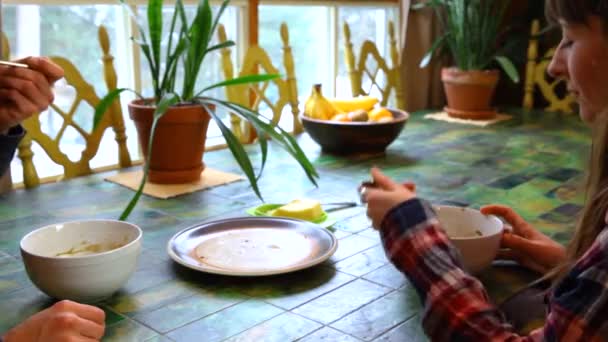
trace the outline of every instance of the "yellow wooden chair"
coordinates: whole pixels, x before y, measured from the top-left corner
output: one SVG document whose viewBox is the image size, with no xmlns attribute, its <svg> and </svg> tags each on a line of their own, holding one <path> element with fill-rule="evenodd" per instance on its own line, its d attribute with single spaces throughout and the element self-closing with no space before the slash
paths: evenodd
<svg viewBox="0 0 608 342">
<path fill-rule="evenodd" d="M 401 81 L 401 70 L 399 54 L 395 32 L 394 24 L 391 20 L 388 27 L 389 35 L 390 55 L 391 67 L 388 62 L 380 53 L 375 43 L 367 39 L 362 43 L 359 54 L 359 59 L 356 58 L 351 40 L 351 31 L 348 24 L 344 23 L 343 28 L 345 48 L 345 56 L 347 71 L 349 75 L 353 97 L 370 94 L 375 87 L 380 92 L 381 96 L 380 102 L 382 106 L 387 106 L 391 95 L 394 91 L 396 106 L 400 109 L 404 109 L 405 105 L 404 98 L 404 90 Z M 381 70 L 386 77 L 386 84 L 380 84 L 377 77 Z M 375 70 L 370 70 L 368 66 L 368 59 L 374 59 L 376 64 Z M 363 89 L 366 76 L 369 80 L 370 84 L 368 89 Z"/>
<path fill-rule="evenodd" d="M 18 148 L 18 155 L 22 162 L 23 170 L 23 183 L 26 188 L 36 187 L 41 183 L 33 161 L 32 142 L 38 143 L 47 154 L 52 161 L 63 167 L 64 174 L 44 181 L 52 181 L 70 178 L 93 173 L 90 162 L 97 154 L 102 137 L 108 126 L 113 128 L 118 146 L 118 167 L 127 167 L 133 165 L 126 144 L 126 138 L 125 127 L 120 104 L 118 100 L 113 104 L 96 130 L 89 132 L 74 121 L 74 116 L 79 105 L 83 102 L 91 106 L 90 117 L 92 123 L 94 112 L 94 108 L 100 101 L 92 85 L 86 82 L 74 64 L 64 57 L 51 57 L 52 60 L 64 69 L 66 82 L 75 89 L 75 96 L 73 102 L 66 111 L 53 104 L 51 106 L 53 110 L 49 115 L 55 115 L 63 121 L 61 126 L 56 136 L 52 137 L 43 131 L 40 122 L 40 113 L 33 115 L 22 123 L 27 132 Z M 108 34 L 104 26 L 100 26 L 98 31 L 101 48 L 103 55 L 103 68 L 106 85 L 109 91 L 117 88 L 117 78 L 113 63 L 113 57 L 109 51 L 110 46 Z M 65 152 L 61 150 L 60 143 L 68 127 L 75 129 L 87 142 L 79 160 L 73 162 Z"/>
<path fill-rule="evenodd" d="M 226 95 L 228 100 L 258 112 L 262 103 L 266 104 L 272 112 L 272 122 L 278 125 L 286 105 L 290 106 L 293 122 L 292 133 L 297 134 L 303 131 L 302 125 L 299 118 L 297 82 L 296 82 L 294 62 L 292 50 L 289 44 L 289 35 L 287 26 L 284 22 L 279 30 L 283 45 L 283 65 L 285 69 L 285 76 L 270 81 L 251 85 L 239 85 L 226 87 Z M 238 76 L 243 76 L 256 74 L 260 71 L 269 74 L 280 74 L 278 68 L 274 66 L 267 52 L 258 45 L 248 47 Z M 237 115 L 231 114 L 231 129 L 242 142 L 249 143 L 253 142 L 256 137 L 255 132 L 250 123 L 244 123 Z M 221 50 L 221 61 L 225 79 L 231 79 L 236 77 L 229 47 Z M 274 83 L 278 90 L 278 98 L 274 102 L 265 95 L 270 82 Z M 218 29 L 219 41 L 223 42 L 228 41 L 224 25 L 219 25 Z"/>
<path fill-rule="evenodd" d="M 560 95 L 557 90 L 559 86 L 563 86 L 563 80 L 551 78 L 547 73 L 547 69 L 554 54 L 555 48 L 548 49 L 543 56 L 539 58 L 539 43 L 538 38 L 540 30 L 540 24 L 539 20 L 533 20 L 531 27 L 531 38 L 528 45 L 526 71 L 526 76 L 523 105 L 524 108 L 529 110 L 535 108 L 535 95 L 537 88 L 543 97 L 549 104 L 542 110 L 558 112 L 573 113 L 575 101 L 574 97 L 563 89 Z"/>
<path fill-rule="evenodd" d="M 3 60 L 9 60 L 10 58 L 10 48 L 8 39 L 6 35 L 2 31 L 2 43 L 1 41 L 2 47 L 2 52 L 1 56 Z"/>
</svg>

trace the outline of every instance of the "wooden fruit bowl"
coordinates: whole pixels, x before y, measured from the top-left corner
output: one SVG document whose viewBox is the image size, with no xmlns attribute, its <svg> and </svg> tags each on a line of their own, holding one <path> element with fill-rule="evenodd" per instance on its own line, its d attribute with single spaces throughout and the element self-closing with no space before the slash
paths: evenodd
<svg viewBox="0 0 608 342">
<path fill-rule="evenodd" d="M 311 137 L 316 142 L 321 146 L 324 152 L 339 154 L 368 153 L 372 153 L 383 152 L 399 135 L 409 118 L 409 114 L 402 110 L 389 108 L 394 118 L 392 121 L 384 122 L 343 122 L 315 119 L 302 115 L 300 116 L 305 130 Z"/>
</svg>

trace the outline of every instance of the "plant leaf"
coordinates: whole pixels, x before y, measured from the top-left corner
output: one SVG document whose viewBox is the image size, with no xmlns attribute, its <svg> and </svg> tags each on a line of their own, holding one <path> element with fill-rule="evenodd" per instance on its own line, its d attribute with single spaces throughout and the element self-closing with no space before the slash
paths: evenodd
<svg viewBox="0 0 608 342">
<path fill-rule="evenodd" d="M 213 24 L 209 33 L 211 36 L 215 31 L 223 14 L 229 3 L 229 0 L 224 0 L 216 16 Z M 211 37 L 209 37 L 209 41 L 211 41 Z"/>
<path fill-rule="evenodd" d="M 186 100 L 190 100 L 194 98 L 194 89 L 199 71 L 202 63 L 206 55 L 207 48 L 211 37 L 210 35 L 212 15 L 212 11 L 208 0 L 200 0 L 197 9 L 197 13 L 192 23 L 188 34 L 190 41 L 190 45 L 188 48 L 185 59 L 185 67 L 184 86 L 182 95 Z"/>
<path fill-rule="evenodd" d="M 268 135 L 264 132 L 264 128 L 259 125 L 258 123 L 254 122 L 250 122 L 256 131 L 258 138 L 258 142 L 260 146 L 260 149 L 262 157 L 260 168 L 257 177 L 256 175 L 256 180 L 259 180 L 262 174 L 266 164 L 268 151 Z M 221 106 L 229 110 L 231 109 L 216 102 L 216 106 Z M 244 119 L 242 115 L 237 115 Z"/>
<path fill-rule="evenodd" d="M 261 75 L 248 75 L 235 78 L 217 83 L 206 88 L 200 91 L 195 97 L 200 97 L 202 93 L 212 89 L 220 87 L 237 85 L 262 82 L 273 80 L 280 77 L 280 75 L 272 74 L 263 74 Z"/>
<path fill-rule="evenodd" d="M 494 56 L 495 59 L 511 80 L 515 83 L 519 83 L 520 79 L 519 74 L 515 66 L 514 65 L 507 57 L 503 56 Z"/>
<path fill-rule="evenodd" d="M 423 68 L 427 67 L 431 60 L 436 50 L 441 47 L 444 43 L 448 34 L 445 34 L 437 39 L 433 44 L 429 50 L 425 54 L 421 60 L 419 67 Z"/>
<path fill-rule="evenodd" d="M 256 131 L 258 138 L 258 144 L 259 142 L 262 157 L 261 164 L 260 168 L 256 177 L 258 181 L 262 174 L 266 164 L 268 151 L 268 142 L 269 138 L 267 133 L 264 132 L 264 128 L 260 126 L 257 122 L 250 122 Z M 222 106 L 230 111 L 230 109 L 218 103 L 213 103 L 217 106 Z M 242 115 L 239 116 L 243 117 Z"/>
<path fill-rule="evenodd" d="M 255 124 L 252 124 L 256 130 L 257 135 L 258 137 L 258 141 L 262 155 L 262 159 L 260 169 L 256 178 L 258 181 L 261 177 L 267 161 L 268 149 L 268 142 L 269 138 L 267 134 L 264 132 L 262 128 Z"/>
<path fill-rule="evenodd" d="M 441 5 L 441 0 L 428 0 L 424 2 L 419 2 L 411 5 L 410 8 L 412 10 L 417 11 L 422 10 L 428 7 L 436 7 Z"/>
<path fill-rule="evenodd" d="M 208 48 L 207 51 L 207 53 L 220 49 L 235 46 L 235 45 L 234 41 L 230 40 L 227 40 L 226 42 L 220 43 Z"/>
<path fill-rule="evenodd" d="M 169 39 L 166 50 L 165 65 L 165 72 L 162 79 L 160 86 L 164 89 L 166 89 L 167 82 L 167 78 L 172 70 L 173 63 L 177 63 L 177 58 L 173 57 L 176 56 L 172 53 L 173 47 L 173 39 L 177 21 L 179 14 L 179 10 L 174 10 L 174 12 L 171 21 L 171 25 L 169 31 Z M 178 41 L 176 51 L 182 41 L 181 33 L 177 39 Z M 181 0 L 177 0 L 175 6 L 179 7 L 178 3 L 181 3 Z"/>
<path fill-rule="evenodd" d="M 210 109 L 207 105 L 203 104 L 204 107 L 209 114 L 213 117 L 221 131 L 224 138 L 235 159 L 248 179 L 255 193 L 259 199 L 263 201 L 263 198 L 259 190 L 256 177 L 253 168 L 251 161 L 241 143 L 232 132 L 221 120 L 214 111 Z"/>
<path fill-rule="evenodd" d="M 166 94 L 159 102 L 153 115 L 153 120 L 150 132 L 149 142 L 147 148 L 147 156 L 144 165 L 143 176 L 137 191 L 134 195 L 125 209 L 120 215 L 119 220 L 126 220 L 136 205 L 143 192 L 144 187 L 146 183 L 149 171 L 149 165 L 156 127 L 159 121 L 167 112 L 168 108 L 179 102 L 179 97 L 174 94 Z"/>
<path fill-rule="evenodd" d="M 103 118 L 108 109 L 118 97 L 122 92 L 127 91 L 133 92 L 137 96 L 143 99 L 143 96 L 137 92 L 131 89 L 125 88 L 118 88 L 113 90 L 104 96 L 100 101 L 95 108 L 95 111 L 93 121 L 93 126 L 92 131 L 96 130 Z"/>
<path fill-rule="evenodd" d="M 251 123 L 259 125 L 263 131 L 272 139 L 282 147 L 298 162 L 305 172 L 310 181 L 316 186 L 317 186 L 316 180 L 319 176 L 311 162 L 308 159 L 293 137 L 279 126 L 273 124 L 270 120 L 247 108 L 238 104 L 226 101 L 219 100 L 207 97 L 202 98 L 207 102 L 222 106 Z"/>
<path fill-rule="evenodd" d="M 143 26 L 140 19 L 135 13 L 132 8 L 126 1 L 127 0 L 119 0 L 122 6 L 122 8 L 126 10 L 129 15 L 133 20 L 135 22 L 138 29 L 139 34 L 143 37 L 145 42 L 145 34 L 144 36 L 145 31 L 143 30 Z"/>
<path fill-rule="evenodd" d="M 147 11 L 148 26 L 149 30 L 150 42 L 152 49 L 154 60 L 156 65 L 160 67 L 161 51 L 161 47 L 163 18 L 162 11 L 163 0 L 148 0 Z M 158 74 L 157 77 L 158 80 Z"/>
<path fill-rule="evenodd" d="M 93 126 L 92 130 L 95 131 L 101 122 L 104 116 L 108 109 L 121 93 L 130 89 L 122 88 L 117 88 L 108 93 L 107 95 L 102 98 L 96 107 L 95 110 L 93 122 Z"/>
</svg>

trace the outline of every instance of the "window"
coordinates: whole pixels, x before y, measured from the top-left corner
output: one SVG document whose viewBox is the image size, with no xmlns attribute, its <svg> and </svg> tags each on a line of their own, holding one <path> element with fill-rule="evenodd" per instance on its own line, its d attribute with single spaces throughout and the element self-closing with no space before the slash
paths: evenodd
<svg viewBox="0 0 608 342">
<path fill-rule="evenodd" d="M 102 24 L 108 29 L 111 42 L 111 52 L 114 57 L 118 75 L 128 75 L 126 44 L 120 44 L 119 36 L 124 36 L 124 28 L 122 24 L 122 8 L 116 5 L 72 5 L 68 6 L 8 5 L 3 9 L 4 25 L 10 44 L 11 57 L 16 58 L 32 55 L 62 56 L 71 60 L 81 72 L 84 79 L 95 87 L 97 94 L 101 96 L 107 92 L 104 81 L 101 60 L 101 51 L 97 37 L 97 27 Z M 70 127 L 62 133 L 61 146 L 71 160 L 78 160 L 85 145 L 84 137 L 74 129 Z M 117 148 L 113 142 L 114 134 L 108 131 L 101 144 L 101 149 L 98 155 L 92 162 L 93 167 L 117 164 Z M 32 149 L 40 178 L 64 173 L 61 167 L 54 163 L 35 142 Z M 42 130 L 53 138 L 59 134 L 63 120 L 50 109 L 41 115 Z M 57 106 L 66 111 L 73 102 L 75 91 L 64 82 L 60 81 L 55 88 Z M 86 130 L 92 129 L 92 108 L 84 103 L 80 103 L 73 120 Z M 22 182 L 22 173 L 20 160 L 15 158 L 12 165 L 13 182 Z M 137 139 L 128 139 L 129 149 L 137 152 Z M 129 120 L 124 120 L 128 127 L 128 136 L 135 137 L 135 131 Z M 119 76 L 119 86 L 125 86 L 129 80 Z M 89 36 L 93 39 L 81 39 Z"/>
<path fill-rule="evenodd" d="M 294 55 L 298 85 L 299 102 L 303 104 L 310 94 L 313 85 L 319 83 L 323 85 L 323 95 L 345 97 L 352 96 L 349 78 L 346 69 L 344 54 L 344 39 L 342 29 L 342 23 L 346 22 L 350 25 L 352 33 L 351 37 L 356 54 L 363 40 L 368 39 L 376 42 L 380 51 L 383 55 L 388 56 L 388 22 L 392 20 L 396 25 L 398 20 L 398 7 L 389 5 L 379 6 L 314 6 L 302 4 L 298 6 L 292 5 L 261 5 L 259 11 L 260 25 L 259 44 L 267 51 L 273 61 L 282 61 L 282 43 L 279 32 L 282 21 L 288 24 L 290 43 Z"/>
<path fill-rule="evenodd" d="M 101 52 L 97 38 L 97 25 L 104 24 L 110 35 L 112 53 L 119 78 L 119 87 L 133 87 L 140 90 L 144 95 L 150 94 L 147 62 L 143 59 L 138 61 L 132 56 L 139 56 L 130 42 L 130 24 L 127 12 L 110 0 L 64 0 L 58 6 L 55 1 L 33 0 L 26 1 L 7 0 L 3 10 L 3 26 L 11 46 L 11 56 L 15 58 L 31 55 L 57 55 L 69 58 L 82 73 L 84 78 L 94 86 L 99 96 L 103 96 L 106 92 L 101 61 Z M 398 17 L 398 2 L 379 5 L 373 0 L 362 5 L 340 4 L 336 1 L 318 2 L 295 1 L 286 6 L 271 0 L 267 3 L 262 0 L 259 7 L 259 44 L 268 51 L 274 64 L 282 71 L 282 43 L 279 29 L 282 22 L 288 23 L 291 44 L 295 60 L 299 99 L 302 106 L 307 98 L 313 83 L 322 83 L 327 96 L 350 96 L 350 82 L 345 68 L 342 29 L 342 24 L 345 20 L 351 25 L 352 39 L 356 52 L 364 38 L 375 41 L 383 53 L 388 56 L 387 28 L 389 19 L 397 23 Z M 222 21 L 228 32 L 228 37 L 237 43 L 233 55 L 236 70 L 240 69 L 240 63 L 247 41 L 247 0 L 233 0 Z M 93 161 L 93 168 L 116 164 L 117 154 L 114 134 L 110 129 L 104 137 L 98 155 Z M 38 146 L 34 146 L 35 160 L 40 178 L 62 174 L 62 168 L 54 164 Z M 201 86 L 222 80 L 219 52 L 207 57 L 204 75 L 201 79 Z M 62 145 L 72 159 L 78 159 L 84 146 L 84 140 L 76 130 L 67 130 Z M 135 129 L 127 114 L 126 104 L 134 96 L 126 93 L 122 99 L 129 149 L 133 160 L 138 158 L 138 149 Z M 65 84 L 56 84 L 56 103 L 60 106 L 72 102 L 73 90 Z M 60 126 L 59 118 L 47 111 L 42 118 L 43 130 L 53 136 Z M 91 129 L 92 109 L 85 106 L 78 109 L 76 121 L 84 127 Z M 14 183 L 22 182 L 22 172 L 19 158 L 15 158 L 11 166 Z M 144 0 L 131 0 L 139 14 L 145 13 Z M 220 136 L 219 130 L 212 120 L 209 137 Z M 196 1 L 184 0 L 191 16 Z M 168 7 L 165 21 L 167 25 L 172 14 Z M 223 89 L 218 89 L 214 95 L 223 97 Z"/>
</svg>

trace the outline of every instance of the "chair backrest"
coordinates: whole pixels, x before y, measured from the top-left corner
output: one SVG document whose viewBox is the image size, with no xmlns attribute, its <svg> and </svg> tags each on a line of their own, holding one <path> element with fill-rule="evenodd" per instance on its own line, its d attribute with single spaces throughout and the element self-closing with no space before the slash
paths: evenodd
<svg viewBox="0 0 608 342">
<path fill-rule="evenodd" d="M 529 41 L 527 54 L 526 73 L 523 107 L 526 109 L 531 109 L 535 108 L 535 99 L 536 89 L 540 90 L 540 95 L 547 101 L 548 105 L 542 110 L 551 111 L 559 111 L 572 114 L 575 101 L 574 97 L 565 90 L 564 81 L 560 79 L 554 79 L 548 75 L 547 70 L 555 51 L 555 47 L 548 49 L 543 56 L 539 56 L 539 44 L 540 20 L 534 20 L 531 25 L 531 37 Z"/>
<path fill-rule="evenodd" d="M 292 50 L 289 43 L 289 35 L 287 25 L 282 23 L 280 29 L 280 34 L 283 46 L 283 65 L 285 69 L 284 78 L 279 78 L 258 84 L 230 86 L 226 87 L 226 95 L 228 100 L 256 111 L 260 110 L 260 105 L 265 104 L 272 112 L 272 123 L 278 124 L 286 106 L 290 106 L 293 121 L 292 132 L 296 134 L 301 133 L 303 129 L 299 117 L 297 84 Z M 281 74 L 272 62 L 267 52 L 257 44 L 247 48 L 238 76 L 254 75 L 260 72 L 270 74 Z M 249 123 L 243 123 L 241 119 L 235 115 L 231 113 L 231 128 L 234 133 L 242 142 L 249 143 L 254 141 L 256 137 L 255 132 Z M 225 80 L 236 77 L 229 47 L 221 50 L 221 61 Z M 268 98 L 267 91 L 270 82 L 274 83 L 278 90 L 278 98 L 274 101 Z M 221 23 L 218 27 L 219 43 L 227 42 L 227 37 L 225 28 Z"/>
<path fill-rule="evenodd" d="M 64 69 L 66 82 L 74 88 L 75 95 L 73 100 L 66 111 L 53 103 L 47 113 L 62 122 L 56 136 L 52 137 L 42 130 L 40 118 L 41 113 L 36 114 L 25 120 L 22 124 L 27 131 L 18 148 L 18 156 L 22 160 L 23 170 L 23 181 L 26 188 L 36 187 L 41 183 L 33 161 L 32 141 L 39 144 L 52 161 L 63 167 L 64 174 L 58 177 L 53 177 L 50 181 L 75 177 L 92 173 L 90 162 L 97 154 L 104 133 L 108 127 L 113 127 L 118 147 L 118 167 L 127 167 L 133 165 L 127 148 L 125 127 L 119 99 L 114 102 L 95 131 L 89 132 L 75 121 L 75 115 L 78 108 L 83 102 L 91 107 L 87 113 L 90 117 L 89 124 L 93 122 L 94 109 L 100 100 L 91 84 L 84 80 L 81 74 L 71 61 L 65 58 L 55 56 L 50 58 Z M 116 89 L 117 79 L 110 48 L 109 38 L 105 27 L 100 26 L 98 31 L 101 48 L 103 55 L 103 70 L 108 91 Z M 69 126 L 81 135 L 85 142 L 85 147 L 79 159 L 75 161 L 70 160 L 67 153 L 61 149 L 61 141 Z"/>
<path fill-rule="evenodd" d="M 2 33 L 2 43 L 1 41 L 2 47 L 2 56 L 1 56 L 3 60 L 9 60 L 10 54 L 10 45 L 7 37 L 3 31 Z"/>
<path fill-rule="evenodd" d="M 381 55 L 375 43 L 369 40 L 365 40 L 362 44 L 357 58 L 351 40 L 351 31 L 349 25 L 345 22 L 343 26 L 346 65 L 350 80 L 352 93 L 354 97 L 362 95 L 370 95 L 375 87 L 381 95 L 380 102 L 382 106 L 387 106 L 391 95 L 394 91 L 396 106 L 400 109 L 404 109 L 405 105 L 404 96 L 404 91 L 401 80 L 401 70 L 398 44 L 395 34 L 394 23 L 391 21 L 388 28 L 390 51 L 390 66 L 386 58 Z M 384 85 L 378 78 L 381 70 L 384 75 Z M 372 67 L 368 65 L 370 59 L 376 64 Z"/>
</svg>

